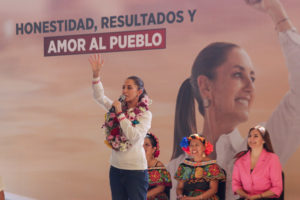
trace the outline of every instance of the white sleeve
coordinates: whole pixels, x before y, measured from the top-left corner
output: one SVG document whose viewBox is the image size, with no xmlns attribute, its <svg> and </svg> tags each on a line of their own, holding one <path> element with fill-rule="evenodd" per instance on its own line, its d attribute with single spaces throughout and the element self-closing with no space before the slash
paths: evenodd
<svg viewBox="0 0 300 200">
<path fill-rule="evenodd" d="M 179 166 L 184 160 L 188 157 L 186 153 L 184 153 L 182 154 L 176 158 L 171 160 L 167 166 L 167 169 L 171 176 L 172 186 L 172 187 L 170 191 L 170 200 L 174 200 L 177 199 L 176 191 L 178 182 L 175 178 L 175 173 L 176 173 Z"/>
<path fill-rule="evenodd" d="M 112 100 L 107 97 L 104 93 L 104 89 L 102 83 L 100 81 L 100 77 L 93 79 L 93 82 L 99 82 L 92 85 L 93 91 L 93 96 L 96 101 L 105 109 L 108 111 L 112 106 Z"/>
<path fill-rule="evenodd" d="M 146 135 L 147 131 L 151 128 L 152 114 L 149 110 L 145 112 L 144 112 L 142 116 L 139 116 L 137 120 L 140 122 L 134 126 L 133 126 L 131 121 L 125 117 L 125 114 L 123 113 L 118 116 L 119 119 L 123 119 L 120 122 L 120 126 L 123 131 L 123 132 L 127 138 L 128 139 L 133 143 L 138 140 L 142 137 L 144 138 Z"/>
<path fill-rule="evenodd" d="M 273 146 L 275 152 L 280 158 L 281 164 L 284 164 L 292 154 L 296 151 L 299 146 L 300 136 L 300 37 L 298 33 L 293 30 L 289 30 L 285 32 L 279 33 L 279 38 L 282 49 L 286 60 L 286 64 L 288 69 L 289 75 L 289 83 L 290 89 L 281 101 L 279 105 L 273 113 L 267 122 L 266 127 L 270 133 Z"/>
</svg>

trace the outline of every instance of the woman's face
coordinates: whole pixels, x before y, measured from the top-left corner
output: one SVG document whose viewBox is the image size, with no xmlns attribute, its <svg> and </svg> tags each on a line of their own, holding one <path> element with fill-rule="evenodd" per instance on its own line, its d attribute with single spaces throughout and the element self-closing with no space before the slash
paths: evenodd
<svg viewBox="0 0 300 200">
<path fill-rule="evenodd" d="M 122 94 L 126 97 L 125 100 L 127 102 L 131 102 L 137 100 L 138 100 L 140 94 L 141 94 L 140 90 L 139 90 L 137 85 L 135 84 L 134 80 L 130 79 L 127 79 L 124 83 L 123 87 L 122 88 Z"/>
<path fill-rule="evenodd" d="M 240 48 L 234 48 L 229 52 L 227 56 L 227 60 L 220 66 L 216 70 L 216 74 L 215 78 L 211 83 L 211 93 L 212 106 L 215 110 L 216 115 L 218 115 L 220 119 L 228 119 L 235 120 L 239 122 L 245 122 L 248 118 L 249 110 L 253 102 L 254 98 L 254 92 L 255 90 L 254 85 L 255 75 L 252 63 L 250 58 L 244 50 Z"/>
<path fill-rule="evenodd" d="M 201 141 L 197 139 L 191 139 L 189 149 L 190 147 L 190 155 L 193 157 L 202 157 L 205 149 L 205 147 Z"/>
<path fill-rule="evenodd" d="M 147 157 L 152 156 L 154 156 L 155 150 L 156 152 L 156 147 L 153 147 L 149 138 L 145 138 L 144 141 L 143 148 L 144 146 L 145 152 Z"/>
<path fill-rule="evenodd" d="M 249 133 L 248 138 L 248 144 L 251 149 L 259 147 L 259 148 L 263 147 L 263 145 L 265 142 L 260 133 L 257 129 L 254 129 Z"/>
</svg>

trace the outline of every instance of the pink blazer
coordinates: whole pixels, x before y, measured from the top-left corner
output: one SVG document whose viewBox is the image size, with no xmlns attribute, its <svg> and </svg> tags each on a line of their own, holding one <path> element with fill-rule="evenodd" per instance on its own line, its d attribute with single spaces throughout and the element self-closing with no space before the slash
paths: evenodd
<svg viewBox="0 0 300 200">
<path fill-rule="evenodd" d="M 232 184 L 233 192 L 236 192 L 238 189 L 242 189 L 250 195 L 260 194 L 268 190 L 270 190 L 276 194 L 276 197 L 279 197 L 282 191 L 282 170 L 280 162 L 278 157 L 276 154 L 267 152 L 264 148 L 255 167 L 251 174 L 250 170 L 251 168 L 250 151 L 240 158 L 235 162 L 233 171 L 232 180 Z"/>
</svg>

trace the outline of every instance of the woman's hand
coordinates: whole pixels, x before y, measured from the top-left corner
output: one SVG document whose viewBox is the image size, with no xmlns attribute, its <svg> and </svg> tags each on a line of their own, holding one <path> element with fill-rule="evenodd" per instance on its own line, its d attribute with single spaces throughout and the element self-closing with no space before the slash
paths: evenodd
<svg viewBox="0 0 300 200">
<path fill-rule="evenodd" d="M 122 108 L 121 103 L 119 100 L 115 100 L 112 105 L 115 109 L 115 113 L 119 113 L 122 112 Z"/>
<path fill-rule="evenodd" d="M 272 19 L 276 29 L 280 32 L 284 32 L 285 31 L 293 28 L 293 26 L 289 18 L 280 1 L 278 0 L 245 0 L 246 3 L 251 6 L 259 10 L 268 14 Z"/>
<path fill-rule="evenodd" d="M 282 6 L 281 5 L 279 1 L 277 0 L 245 0 L 246 3 L 251 6 L 254 7 L 254 8 L 264 12 L 268 12 L 268 11 L 277 7 L 277 8 Z"/>
<path fill-rule="evenodd" d="M 104 63 L 103 56 L 102 56 L 99 54 L 94 54 L 96 55 L 91 55 L 89 58 L 89 62 L 90 62 L 92 69 L 94 79 L 95 78 L 99 77 L 100 73 L 100 71 Z"/>
<path fill-rule="evenodd" d="M 261 196 L 259 195 L 250 195 L 252 196 L 248 195 L 247 194 L 248 198 L 247 196 L 246 200 L 252 200 L 261 199 Z"/>
<path fill-rule="evenodd" d="M 198 200 L 198 197 L 192 197 L 184 196 L 179 200 Z"/>
</svg>

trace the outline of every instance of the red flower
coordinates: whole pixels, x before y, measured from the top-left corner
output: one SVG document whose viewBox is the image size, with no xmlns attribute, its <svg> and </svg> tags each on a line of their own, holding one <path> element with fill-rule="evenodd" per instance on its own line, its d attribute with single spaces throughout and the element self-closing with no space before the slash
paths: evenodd
<svg viewBox="0 0 300 200">
<path fill-rule="evenodd" d="M 209 172 L 214 176 L 218 175 L 220 172 L 218 166 L 214 164 L 214 165 L 209 166 Z"/>
<path fill-rule="evenodd" d="M 160 150 L 156 150 L 154 153 L 154 157 L 157 158 L 159 156 L 160 152 Z"/>
<path fill-rule="evenodd" d="M 210 142 L 206 141 L 205 146 L 205 154 L 208 155 L 212 152 L 213 152 L 213 146 Z"/>
<path fill-rule="evenodd" d="M 117 117 L 114 117 L 113 120 L 114 123 L 118 123 L 119 122 Z"/>
<path fill-rule="evenodd" d="M 134 111 L 135 115 L 138 115 L 141 111 L 137 108 L 135 108 Z"/>
<path fill-rule="evenodd" d="M 141 102 L 140 101 L 139 106 L 144 107 L 148 106 L 143 102 Z"/>
<path fill-rule="evenodd" d="M 187 147 L 182 147 L 182 150 L 186 152 L 188 154 L 190 154 L 190 150 L 188 145 Z"/>
<path fill-rule="evenodd" d="M 120 129 L 121 128 L 117 127 L 113 129 L 112 129 L 110 134 L 114 136 L 119 135 L 120 131 Z"/>
<path fill-rule="evenodd" d="M 161 178 L 161 174 L 156 170 L 153 170 L 149 171 L 149 176 L 152 182 L 156 182 Z"/>
</svg>

